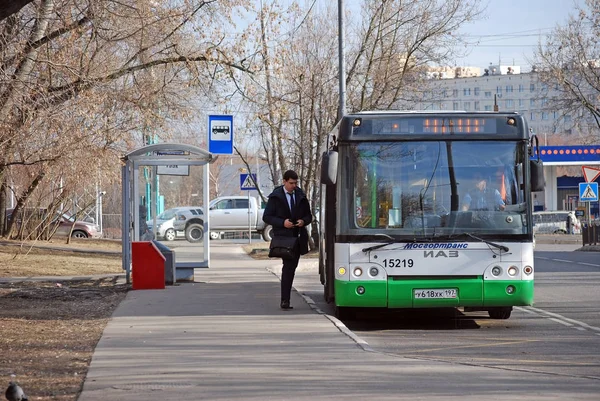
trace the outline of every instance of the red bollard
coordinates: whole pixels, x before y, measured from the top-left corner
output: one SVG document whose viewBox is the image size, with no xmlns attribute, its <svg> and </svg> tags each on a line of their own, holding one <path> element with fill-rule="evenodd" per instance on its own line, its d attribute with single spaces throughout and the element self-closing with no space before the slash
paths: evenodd
<svg viewBox="0 0 600 401">
<path fill-rule="evenodd" d="M 158 249 L 152 242 L 144 241 L 142 242 L 132 242 L 132 289 L 136 290 L 143 289 L 165 289 L 164 264 L 166 259 Z"/>
</svg>

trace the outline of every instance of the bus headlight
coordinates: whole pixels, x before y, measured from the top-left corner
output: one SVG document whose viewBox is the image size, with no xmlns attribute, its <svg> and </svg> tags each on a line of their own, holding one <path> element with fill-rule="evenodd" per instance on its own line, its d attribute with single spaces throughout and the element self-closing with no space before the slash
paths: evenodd
<svg viewBox="0 0 600 401">
<path fill-rule="evenodd" d="M 376 267 L 371 267 L 369 270 L 369 274 L 373 277 L 377 276 L 379 273 L 379 269 Z"/>
<path fill-rule="evenodd" d="M 494 266 L 491 270 L 492 275 L 497 277 L 501 275 L 502 273 L 502 268 L 499 266 Z"/>
<path fill-rule="evenodd" d="M 523 270 L 526 275 L 531 275 L 533 272 L 533 267 L 531 266 L 525 266 Z"/>
<path fill-rule="evenodd" d="M 358 267 L 354 268 L 353 272 L 354 276 L 359 277 L 363 274 L 363 271 L 361 267 Z"/>
<path fill-rule="evenodd" d="M 346 272 L 346 271 L 345 267 L 341 266 L 343 267 L 339 267 L 338 270 L 338 274 L 343 276 Z"/>
<path fill-rule="evenodd" d="M 515 266 L 510 266 L 507 272 L 508 272 L 509 275 L 513 277 L 517 275 L 518 273 L 518 268 Z"/>
</svg>

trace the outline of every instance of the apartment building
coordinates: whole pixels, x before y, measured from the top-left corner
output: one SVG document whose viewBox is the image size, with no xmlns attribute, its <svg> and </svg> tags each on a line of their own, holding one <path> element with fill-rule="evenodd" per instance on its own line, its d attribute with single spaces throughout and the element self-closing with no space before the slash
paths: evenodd
<svg viewBox="0 0 600 401">
<path fill-rule="evenodd" d="M 550 88 L 539 80 L 538 72 L 532 71 L 522 73 L 519 66 L 491 65 L 484 70 L 474 67 L 466 67 L 431 69 L 429 84 L 423 95 L 423 100 L 417 108 L 424 110 L 494 111 L 496 105 L 499 111 L 517 111 L 524 115 L 533 131 L 548 142 L 548 137 L 554 134 L 571 134 L 573 129 L 573 120 L 572 116 L 561 111 L 553 109 L 548 100 L 552 97 L 555 88 Z"/>
</svg>

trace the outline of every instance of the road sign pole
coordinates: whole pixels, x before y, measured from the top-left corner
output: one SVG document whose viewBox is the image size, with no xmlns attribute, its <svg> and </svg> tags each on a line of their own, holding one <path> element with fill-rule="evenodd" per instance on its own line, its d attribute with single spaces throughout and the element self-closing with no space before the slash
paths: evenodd
<svg viewBox="0 0 600 401">
<path fill-rule="evenodd" d="M 250 197 L 250 193 L 248 190 L 248 227 L 249 241 L 249 245 L 252 241 L 251 240 L 251 214 Z"/>
</svg>

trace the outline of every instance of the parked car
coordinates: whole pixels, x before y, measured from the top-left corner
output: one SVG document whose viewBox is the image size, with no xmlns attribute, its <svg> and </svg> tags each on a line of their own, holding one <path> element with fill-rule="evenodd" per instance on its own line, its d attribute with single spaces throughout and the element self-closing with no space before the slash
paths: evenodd
<svg viewBox="0 0 600 401">
<path fill-rule="evenodd" d="M 538 212 L 533 212 L 533 232 L 539 234 L 581 234 L 581 223 L 573 211 L 540 211 Z"/>
<path fill-rule="evenodd" d="M 57 223 L 57 228 L 53 236 L 68 236 L 70 231 L 73 238 L 101 238 L 102 234 L 99 226 L 92 222 L 77 220 L 72 216 L 62 213 L 57 213 L 53 219 L 47 221 L 52 225 Z M 47 211 L 43 208 L 37 209 L 26 208 L 21 210 L 16 221 L 17 226 L 21 224 L 24 216 L 27 221 L 31 220 L 36 221 L 47 220 L 46 215 Z M 6 224 L 14 211 L 13 208 L 6 209 Z M 71 233 L 71 228 L 73 229 Z"/>
<path fill-rule="evenodd" d="M 152 219 L 146 221 L 148 229 L 156 235 L 158 239 L 163 239 L 167 241 L 172 241 L 176 239 L 178 234 L 184 234 L 180 230 L 179 232 L 174 229 L 173 224 L 178 212 L 182 211 L 186 209 L 197 209 L 197 207 L 177 207 L 175 208 L 171 208 L 164 211 L 157 216 L 156 217 L 156 223 L 158 229 L 154 230 L 154 220 Z"/>
<path fill-rule="evenodd" d="M 271 241 L 272 226 L 265 224 L 262 220 L 264 209 L 260 208 L 260 204 L 256 198 L 243 196 L 224 196 L 216 198 L 211 201 L 209 206 L 210 214 L 210 232 L 220 233 L 215 235 L 211 234 L 211 238 L 217 239 L 223 232 L 249 231 L 260 233 L 265 241 Z M 174 224 L 174 229 L 185 231 L 186 239 L 190 242 L 198 242 L 202 240 L 204 235 L 204 218 L 201 208 L 196 214 L 191 211 L 178 212 Z"/>
</svg>

